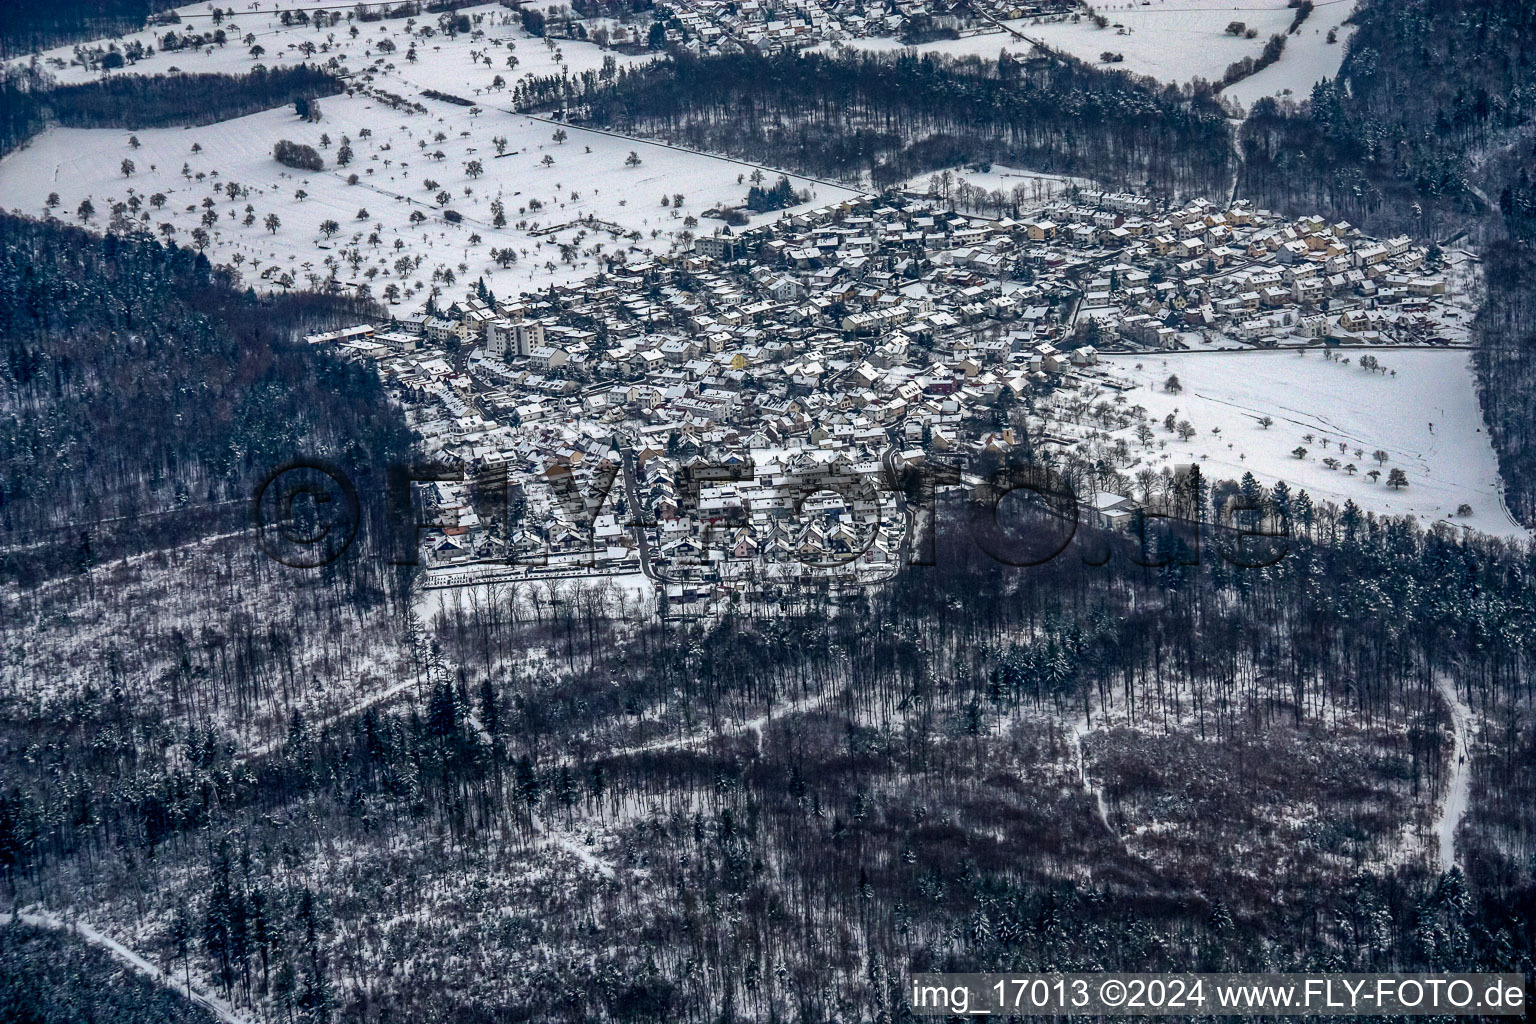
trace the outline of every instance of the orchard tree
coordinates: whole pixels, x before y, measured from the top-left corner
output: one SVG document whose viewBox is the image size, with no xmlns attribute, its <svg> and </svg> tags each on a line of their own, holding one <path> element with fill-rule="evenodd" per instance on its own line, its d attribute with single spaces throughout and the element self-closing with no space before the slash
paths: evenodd
<svg viewBox="0 0 1536 1024">
<path fill-rule="evenodd" d="M 274 213 L 269 213 L 265 218 L 263 223 L 269 233 L 274 234 L 281 225 L 280 218 Z"/>
</svg>

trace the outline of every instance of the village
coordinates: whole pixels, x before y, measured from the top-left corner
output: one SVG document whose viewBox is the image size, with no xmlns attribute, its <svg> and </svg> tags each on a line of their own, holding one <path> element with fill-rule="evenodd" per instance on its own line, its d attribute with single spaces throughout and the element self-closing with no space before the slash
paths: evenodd
<svg viewBox="0 0 1536 1024">
<path fill-rule="evenodd" d="M 680 0 L 678 4 L 657 6 L 657 21 L 664 43 L 701 54 L 749 51 L 770 54 L 871 37 L 896 37 L 908 43 L 999 32 L 996 22 L 1004 20 L 1083 17 L 1085 12 L 1071 0 L 988 0 L 975 4 L 967 2 L 919 2 L 908 0 L 873 9 L 850 0 L 822 3 L 817 0 L 797 0 L 789 5 L 733 0 Z"/>
<path fill-rule="evenodd" d="M 1434 245 L 1368 238 L 1347 224 L 1283 219 L 1244 202 L 1165 205 L 1149 197 L 1073 187 L 1043 195 L 1018 217 L 959 212 L 986 197 L 956 193 L 951 175 L 936 175 L 926 186 L 851 201 L 738 232 L 725 225 L 668 255 L 630 254 L 584 284 L 500 299 L 478 284 L 462 300 L 308 339 L 371 362 L 406 405 L 434 460 L 454 468 L 459 478 L 420 484 L 433 528 L 421 531 L 430 587 L 516 578 L 644 575 L 671 613 L 707 613 L 739 603 L 773 603 L 797 583 L 839 588 L 889 578 L 909 555 L 913 516 L 896 482 L 907 468 L 928 463 L 981 474 L 1022 454 L 1068 473 L 1090 522 L 1120 529 L 1156 490 L 1130 443 L 1105 444 L 1110 429 L 1134 430 L 1145 446 L 1155 443 L 1144 408 L 1105 403 L 1085 419 L 1086 396 L 1124 392 L 1131 387 L 1101 356 L 1318 348 L 1331 355 L 1357 347 L 1360 368 L 1388 372 L 1373 353 L 1389 347 L 1462 347 L 1467 338 L 1451 260 Z"/>
</svg>

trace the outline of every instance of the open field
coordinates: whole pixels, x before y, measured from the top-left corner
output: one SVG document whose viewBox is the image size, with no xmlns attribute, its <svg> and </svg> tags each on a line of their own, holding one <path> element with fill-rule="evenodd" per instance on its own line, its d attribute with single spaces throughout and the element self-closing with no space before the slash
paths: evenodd
<svg viewBox="0 0 1536 1024">
<path fill-rule="evenodd" d="M 248 283 L 263 289 L 316 284 L 332 273 L 343 283 L 366 283 L 376 296 L 395 284 L 402 299 L 467 275 L 505 294 L 579 280 L 601 270 L 604 259 L 668 250 L 683 232 L 707 233 L 722 224 L 703 212 L 743 201 L 756 166 L 595 132 L 560 126 L 508 112 L 510 97 L 490 85 L 499 74 L 512 86 L 519 75 L 596 69 L 615 55 L 586 43 L 545 44 L 512 25 L 488 24 L 510 12 L 491 6 L 467 11 L 487 17 L 484 38 L 434 36 L 417 42 L 432 58 L 410 63 L 398 57 L 410 44 L 403 20 L 368 23 L 358 41 L 333 31 L 335 58 L 356 74 L 358 61 L 374 59 L 372 70 L 355 76 L 358 92 L 321 99 L 321 121 L 304 121 L 290 106 L 201 127 L 139 130 L 52 128 L 0 164 L 0 189 L 6 205 L 30 216 L 43 214 L 50 193 L 58 196 L 57 216 L 73 220 L 86 199 L 95 210 L 88 226 L 107 227 L 114 203 L 130 204 L 126 215 L 185 245 L 212 210 L 205 250 L 214 262 L 236 262 Z M 247 71 L 258 62 L 240 45 L 159 55 L 132 66 L 131 73 Z M 262 60 L 292 63 L 305 58 L 297 47 L 316 30 L 283 26 L 268 14 L 261 29 L 242 16 L 240 26 L 265 41 Z M 313 146 L 326 162 L 320 172 L 291 170 L 271 156 L 279 139 Z M 837 201 L 853 192 L 791 176 L 791 182 L 815 206 Z M 427 114 L 394 108 L 370 89 L 425 105 Z M 478 108 L 421 96 L 427 88 L 478 100 Z M 495 71 L 483 64 L 497 42 L 519 63 L 513 72 L 496 53 Z M 364 44 L 377 38 L 397 38 L 388 61 Z M 92 76 L 79 67 L 59 71 L 61 81 Z M 494 260 L 491 251 L 511 249 L 516 261 Z M 337 157 L 345 141 L 353 153 L 344 166 Z M 506 223 L 498 228 L 495 205 L 499 203 Z"/>
<path fill-rule="evenodd" d="M 1373 372 L 1358 366 L 1359 352 L 1345 352 L 1341 360 L 1327 360 L 1316 350 L 1111 357 L 1108 361 L 1111 373 L 1135 384 L 1126 400 L 1145 407 L 1157 435 L 1145 457 L 1154 468 L 1196 460 L 1209 479 L 1237 478 L 1247 471 L 1267 485 L 1279 480 L 1339 505 L 1350 499 L 1364 509 L 1381 514 L 1418 516 L 1426 522 L 1445 519 L 1496 535 L 1526 537 L 1526 531 L 1511 520 L 1502 506 L 1496 459 L 1481 420 L 1467 351 L 1393 350 L 1372 352 L 1389 372 Z M 1198 429 L 1192 440 L 1184 441 L 1161 425 L 1170 413 Z M 1392 468 L 1404 469 L 1410 484 L 1400 490 L 1385 486 L 1386 475 Z M 1165 388 L 1167 379 L 1176 375 L 1183 389 L 1176 395 Z M 1463 502 L 1473 507 L 1470 518 L 1453 515 Z M 1371 456 L 1379 448 L 1389 456 L 1383 465 Z M 1342 468 L 1328 469 L 1323 458 L 1335 457 Z M 1382 470 L 1380 482 L 1366 478 L 1371 470 Z M 1308 449 L 1304 459 L 1292 454 L 1299 446 Z M 1259 421 L 1266 416 L 1274 421 L 1267 430 Z M 1134 447 L 1133 429 L 1122 432 Z"/>
</svg>

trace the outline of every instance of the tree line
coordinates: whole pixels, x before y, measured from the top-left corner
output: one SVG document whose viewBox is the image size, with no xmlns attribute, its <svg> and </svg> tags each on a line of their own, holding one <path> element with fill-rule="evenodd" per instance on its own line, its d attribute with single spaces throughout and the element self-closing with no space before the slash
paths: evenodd
<svg viewBox="0 0 1536 1024">
<path fill-rule="evenodd" d="M 267 70 L 259 68 L 243 75 L 215 74 L 117 75 L 86 83 L 60 86 L 43 74 L 24 69 L 0 71 L 0 156 L 23 144 L 49 121 L 68 127 L 137 129 L 205 125 L 316 97 L 342 92 L 342 83 L 334 74 L 305 65 Z"/>
<path fill-rule="evenodd" d="M 140 28 L 151 14 L 176 6 L 173 0 L 60 0 L 49 3 L 21 3 L 0 5 L 0 57 L 10 57 L 48 48 L 61 43 L 118 34 Z"/>
<path fill-rule="evenodd" d="M 1529 242 L 1505 240 L 1493 243 L 1485 252 L 1484 263 L 1487 298 L 1473 325 L 1477 346 L 1475 357 L 1481 404 L 1505 485 L 1505 500 L 1512 513 L 1527 526 L 1536 526 L 1536 251 Z"/>
<path fill-rule="evenodd" d="M 1021 61 L 1005 54 L 996 61 L 904 53 L 896 55 L 795 53 L 768 57 L 748 54 L 697 58 L 685 54 L 604 75 L 588 73 L 527 79 L 514 90 L 519 109 L 562 107 L 614 128 L 660 134 L 697 147 L 780 164 L 808 174 L 845 177 L 869 175 L 879 188 L 940 166 L 986 162 L 1010 163 L 1168 192 L 1223 192 L 1231 173 L 1230 135 L 1221 108 L 1208 93 L 1197 95 L 1060 59 Z"/>
</svg>

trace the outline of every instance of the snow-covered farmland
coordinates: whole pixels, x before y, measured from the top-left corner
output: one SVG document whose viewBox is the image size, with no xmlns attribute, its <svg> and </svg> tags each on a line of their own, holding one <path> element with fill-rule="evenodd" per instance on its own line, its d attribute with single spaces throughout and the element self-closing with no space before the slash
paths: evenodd
<svg viewBox="0 0 1536 1024">
<path fill-rule="evenodd" d="M 1033 171 L 1000 164 L 991 164 L 986 171 L 957 166 L 919 175 L 905 182 L 904 188 L 936 190 L 941 194 L 946 186 L 946 174 L 950 194 L 960 195 L 967 187 L 991 194 L 1001 193 L 1017 201 L 1021 211 L 1042 206 L 1074 187 L 1089 189 L 1097 185 L 1092 179 Z M 970 206 L 962 201 L 959 208 L 969 210 Z"/>
<path fill-rule="evenodd" d="M 743 200 L 754 166 L 596 132 L 565 128 L 566 142 L 553 141 L 560 127 L 531 117 L 489 111 L 473 116 L 466 108 L 427 101 L 433 114 L 408 117 L 373 99 L 361 96 L 324 98 L 322 121 L 308 124 L 287 107 L 198 128 L 139 131 L 52 129 L 0 164 L 0 190 L 20 212 L 38 216 L 52 193 L 59 195 L 58 215 L 72 219 L 87 198 L 96 212 L 90 226 L 105 227 L 113 204 L 139 198 L 149 226 L 187 245 L 210 209 L 208 255 L 216 262 L 238 261 L 247 280 L 270 287 L 286 273 L 300 286 L 334 260 L 340 281 L 368 281 L 376 295 L 393 282 L 402 289 L 429 287 L 436 272 L 482 276 L 496 289 L 514 292 L 577 280 L 598 270 L 600 257 L 634 248 L 668 250 L 691 216 Z M 316 147 L 328 161 L 320 173 L 291 170 L 272 159 L 273 145 L 282 138 Z M 791 176 L 795 189 L 809 191 L 815 204 L 833 203 L 853 193 Z M 492 249 L 515 248 L 518 262 L 505 269 L 492 260 Z M 603 226 L 574 223 L 588 216 L 642 236 L 632 241 Z M 335 156 L 345 136 L 355 154 L 349 166 L 337 168 Z M 507 226 L 497 229 L 492 203 L 501 202 Z M 494 137 L 507 138 L 506 156 L 497 158 Z M 329 239 L 321 230 L 329 220 L 338 228 Z M 700 218 L 696 232 L 721 223 Z M 449 209 L 463 217 L 458 224 L 444 218 Z M 133 161 L 133 174 L 122 174 L 124 159 Z M 472 160 L 484 169 L 472 178 Z"/>
<path fill-rule="evenodd" d="M 1145 406 L 1156 435 L 1143 456 L 1153 468 L 1198 461 L 1208 479 L 1235 479 L 1248 471 L 1266 485 L 1279 480 L 1339 505 L 1350 499 L 1367 511 L 1454 522 L 1491 534 L 1522 538 L 1528 535 L 1503 510 L 1496 459 L 1482 423 L 1467 350 L 1382 350 L 1371 352 L 1389 372 L 1374 372 L 1359 366 L 1360 351 L 1350 351 L 1338 360 L 1325 359 L 1318 349 L 1265 352 L 1217 352 L 1111 357 L 1106 367 L 1114 377 L 1137 385 L 1125 395 L 1129 404 Z M 1170 413 L 1197 429 L 1188 442 L 1161 425 Z M 1391 469 L 1403 469 L 1409 485 L 1397 490 L 1385 485 Z M 1164 385 L 1176 374 L 1183 390 L 1172 394 Z M 1470 518 L 1454 515 L 1461 504 L 1472 506 Z M 1133 447 L 1139 446 L 1132 428 L 1121 432 Z M 1380 465 L 1373 452 L 1386 451 L 1389 461 Z M 1341 468 L 1329 469 L 1323 459 L 1335 458 Z M 1308 450 L 1302 459 L 1293 454 L 1298 447 Z M 1380 470 L 1378 481 L 1366 475 Z"/>
<path fill-rule="evenodd" d="M 1246 110 L 1263 96 L 1281 96 L 1301 100 L 1309 97 L 1313 85 L 1320 80 L 1337 75 L 1353 26 L 1344 24 L 1356 7 L 1354 0 L 1316 5 L 1314 12 L 1295 35 L 1289 36 L 1285 50 L 1279 60 L 1272 65 L 1224 90 L 1222 95 L 1238 102 Z M 1336 41 L 1330 44 L 1326 39 L 1331 31 L 1336 33 Z"/>
<path fill-rule="evenodd" d="M 481 277 L 503 294 L 579 280 L 601 269 L 602 258 L 637 250 L 666 251 L 688 230 L 703 234 L 722 224 L 704 211 L 742 202 L 756 166 L 510 113 L 506 92 L 523 75 L 596 69 L 616 56 L 592 44 L 535 40 L 511 22 L 507 9 L 491 6 L 465 11 L 484 15 L 482 35 L 415 37 L 416 61 L 403 59 L 413 40 L 403 19 L 361 24 L 357 40 L 343 23 L 321 33 L 309 26 L 283 26 L 272 13 L 242 14 L 224 29 L 253 34 L 263 52 L 253 57 L 246 44 L 156 55 L 131 66 L 130 73 L 210 70 L 244 72 L 261 60 L 286 64 L 306 58 L 304 42 L 326 45 L 310 59 L 334 58 L 356 73 L 357 93 L 321 99 L 322 119 L 309 123 L 288 106 L 203 127 L 136 131 L 52 128 L 0 164 L 0 191 L 6 206 L 35 217 L 56 194 L 56 216 L 74 220 L 87 199 L 93 211 L 86 223 L 97 230 L 110 226 L 114 210 L 184 245 L 202 228 L 211 260 L 236 264 L 247 281 L 260 288 L 313 284 L 330 276 L 404 298 L 451 279 Z M 319 172 L 292 171 L 272 158 L 274 143 L 284 139 L 315 147 L 327 165 Z M 816 205 L 837 202 L 853 192 L 791 176 L 792 183 Z M 427 114 L 398 109 L 369 90 L 379 90 L 427 106 Z M 472 99 L 481 106 L 469 107 L 422 96 L 428 88 Z M 94 75 L 72 65 L 57 73 L 64 79 Z M 344 139 L 352 159 L 341 165 Z M 497 203 L 506 221 L 498 228 Z"/>
<path fill-rule="evenodd" d="M 1185 84 L 1196 78 L 1217 82 L 1230 65 L 1246 57 L 1257 58 L 1270 36 L 1287 32 L 1295 13 L 1288 0 L 1256 0 L 1240 5 L 1221 5 L 1205 0 L 1119 0 L 1108 4 L 1088 4 L 1091 10 L 1110 20 L 1108 27 L 1100 28 L 1088 17 L 1011 21 L 1007 27 L 1027 38 L 1094 64 L 1148 76 L 1163 82 Z M 1270 95 L 1306 96 L 1317 80 L 1337 74 L 1351 28 L 1343 24 L 1354 10 L 1356 0 L 1320 0 L 1297 34 L 1288 36 L 1285 51 L 1276 63 L 1223 92 L 1247 108 L 1259 97 Z M 909 47 L 919 52 L 993 59 L 1005 50 L 1017 55 L 1031 49 L 1029 43 L 999 28 L 950 40 L 938 40 Z M 877 52 L 890 52 L 906 48 L 897 37 L 852 38 L 836 44 Z M 1254 35 L 1227 33 L 1231 22 L 1242 22 Z M 1107 65 L 1100 60 L 1105 53 L 1119 54 L 1123 60 Z M 1336 43 L 1327 43 L 1329 30 L 1337 30 Z"/>
<path fill-rule="evenodd" d="M 1122 54 L 1125 60 L 1112 66 L 1167 82 L 1186 83 L 1197 77 L 1217 81 L 1229 65 L 1246 57 L 1257 58 L 1269 36 L 1286 31 L 1294 15 L 1286 0 L 1254 0 L 1241 4 L 1218 4 L 1208 0 L 1120 0 L 1089 5 L 1110 24 L 1101 30 L 1089 18 L 1019 25 L 1020 32 L 1087 61 L 1097 62 L 1104 51 Z M 1257 32 L 1252 39 L 1225 33 L 1227 25 L 1238 20 Z"/>
<path fill-rule="evenodd" d="M 307 62 L 332 66 L 343 74 L 372 75 L 377 83 L 389 89 L 389 81 L 471 95 L 492 89 L 497 74 L 510 83 L 515 76 L 558 74 L 563 68 L 574 74 L 600 68 L 606 58 L 627 64 L 639 60 L 576 41 L 543 41 L 522 31 L 518 12 L 491 3 L 455 12 L 478 20 L 474 32 L 449 35 L 435 31 L 427 38 L 419 30 L 437 25 L 438 15 L 322 25 L 308 17 L 318 11 L 349 13 L 349 8 L 319 3 L 274 2 L 267 0 L 243 8 L 215 23 L 211 14 L 217 3 L 194 4 L 175 9 L 181 21 L 86 44 L 85 49 L 112 48 L 127 53 L 134 44 L 155 50 L 112 74 L 245 73 L 257 65 L 278 66 Z M 102 73 L 76 61 L 76 46 L 64 45 L 39 53 L 40 67 L 63 84 L 95 80 Z M 218 30 L 226 35 L 225 45 L 165 50 L 161 42 L 167 33 L 203 33 Z M 415 59 L 407 59 L 413 38 L 417 52 Z M 11 60 L 13 67 L 28 63 L 30 57 Z M 516 56 L 515 67 L 507 67 L 508 56 Z"/>
</svg>

